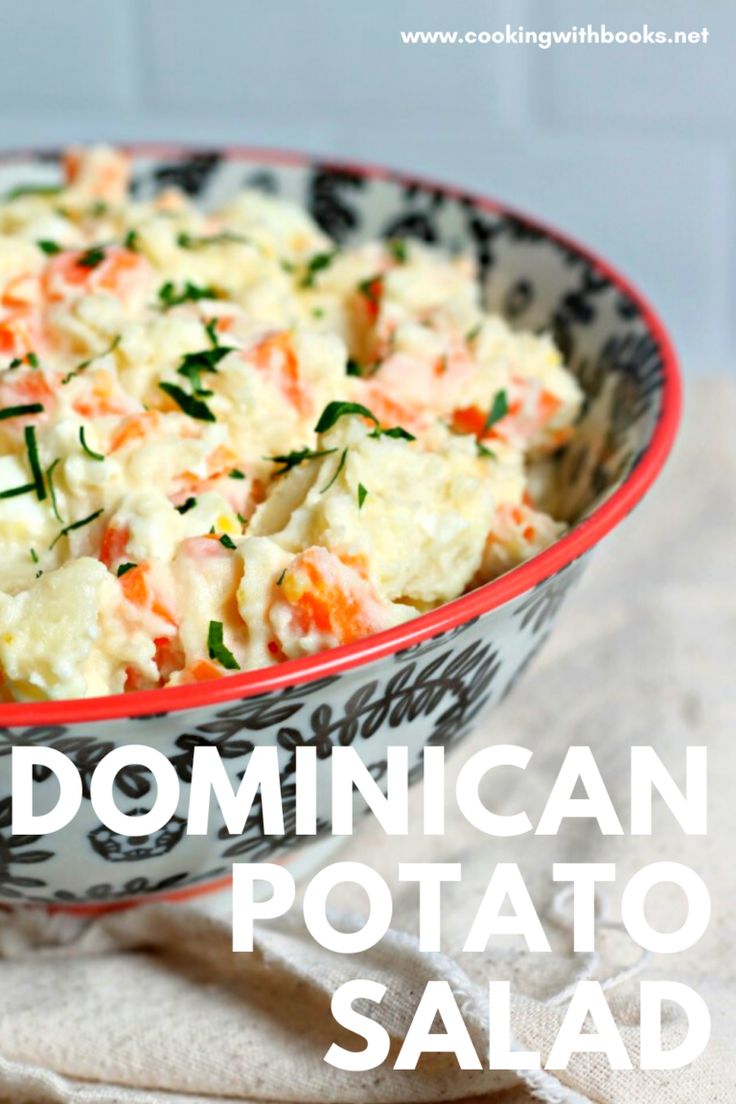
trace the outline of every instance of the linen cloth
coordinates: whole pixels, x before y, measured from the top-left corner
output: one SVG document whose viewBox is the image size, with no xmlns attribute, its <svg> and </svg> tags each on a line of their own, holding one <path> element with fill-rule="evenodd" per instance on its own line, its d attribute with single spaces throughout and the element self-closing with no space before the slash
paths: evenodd
<svg viewBox="0 0 736 1104">
<path fill-rule="evenodd" d="M 736 386 L 717 379 L 692 388 L 679 444 L 660 483 L 633 516 L 607 541 L 563 611 L 551 639 L 515 691 L 448 760 L 448 795 L 454 775 L 470 753 L 491 742 L 517 742 L 535 752 L 527 771 L 494 772 L 483 792 L 491 808 L 538 816 L 565 751 L 570 744 L 591 745 L 625 828 L 628 822 L 629 747 L 652 743 L 681 784 L 686 745 L 709 746 L 709 836 L 688 839 L 664 806 L 656 809 L 652 837 L 603 837 L 590 821 L 569 821 L 557 837 L 487 838 L 473 829 L 449 806 L 446 836 L 389 839 L 369 820 L 338 858 L 371 863 L 392 885 L 395 905 L 392 932 L 375 950 L 359 956 L 337 956 L 321 950 L 304 931 L 297 909 L 289 919 L 262 925 L 254 954 L 231 954 L 228 895 L 191 904 L 153 904 L 91 921 L 41 913 L 2 914 L 0 928 L 0 1099 L 85 1104 L 193 1104 L 200 1101 L 408 1102 L 470 1099 L 509 1104 L 537 1099 L 568 1104 L 728 1104 L 736 1100 L 736 1029 L 734 823 L 734 646 L 736 642 L 736 445 Z M 559 1073 L 460 1072 L 448 1056 L 428 1056 L 413 1072 L 394 1072 L 390 1067 L 427 979 L 449 979 L 481 1058 L 487 1045 L 484 1011 L 489 978 L 512 981 L 512 1026 L 517 1045 L 548 1055 L 574 982 L 579 976 L 607 980 L 610 1005 L 636 1068 L 611 1072 L 603 1055 L 578 1055 Z M 678 955 L 645 957 L 617 923 L 617 904 L 627 877 L 646 863 L 667 859 L 692 865 L 709 885 L 714 909 L 708 933 L 692 950 Z M 684 981 L 706 998 L 712 1017 L 712 1040 L 706 1053 L 693 1066 L 674 1072 L 637 1070 L 638 982 L 645 977 Z M 552 954 L 529 954 L 518 940 L 500 941 L 480 956 L 460 952 L 494 862 L 519 862 L 553 947 Z M 357 977 L 377 977 L 390 989 L 376 1014 L 395 1040 L 387 1064 L 371 1073 L 341 1073 L 322 1061 L 331 1041 L 354 1045 L 330 1017 L 330 995 L 341 982 Z M 554 861 L 615 861 L 618 882 L 601 888 L 602 925 L 595 955 L 572 955 L 568 899 L 550 873 Z M 462 862 L 463 883 L 443 887 L 443 954 L 426 956 L 416 950 L 416 887 L 396 882 L 399 861 Z M 683 912 L 679 892 L 650 894 L 649 921 L 669 931 Z M 684 1028 L 676 1007 L 669 1004 L 664 1045 L 675 1046 Z M 330 904 L 354 916 L 365 904 L 347 890 Z M 421 789 L 412 791 L 413 824 L 420 824 Z"/>
</svg>

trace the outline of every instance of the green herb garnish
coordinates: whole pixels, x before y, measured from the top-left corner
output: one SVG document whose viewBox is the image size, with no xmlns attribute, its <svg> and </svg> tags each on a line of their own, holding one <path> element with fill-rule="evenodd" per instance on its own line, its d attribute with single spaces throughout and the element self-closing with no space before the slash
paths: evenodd
<svg viewBox="0 0 736 1104">
<path fill-rule="evenodd" d="M 51 550 L 61 538 L 70 532 L 90 524 L 104 513 L 104 508 L 101 508 L 85 518 L 81 519 L 66 526 L 59 532 L 49 548 Z"/>
<path fill-rule="evenodd" d="M 207 642 L 209 658 L 218 662 L 225 668 L 229 670 L 240 670 L 240 666 L 234 656 L 224 644 L 223 635 L 223 627 L 222 622 L 216 621 L 210 621 L 209 625 Z"/>
<path fill-rule="evenodd" d="M 33 403 L 12 407 L 0 408 L 0 421 L 15 417 L 41 413 L 44 409 L 43 405 L 39 403 Z"/>
<path fill-rule="evenodd" d="M 36 553 L 35 548 L 31 547 L 30 550 L 30 556 L 33 563 L 38 564 L 39 560 L 38 554 Z"/>
<path fill-rule="evenodd" d="M 132 562 L 128 562 L 119 565 L 117 569 L 117 577 L 120 577 L 124 575 L 128 572 L 138 567 L 138 564 Z"/>
<path fill-rule="evenodd" d="M 363 374 L 363 369 L 359 362 L 352 358 L 349 358 L 346 365 L 346 373 L 348 376 L 361 377 Z"/>
<path fill-rule="evenodd" d="M 287 569 L 284 568 L 276 581 L 276 586 L 281 586 L 285 577 Z"/>
<path fill-rule="evenodd" d="M 45 499 L 47 494 L 43 471 L 40 464 L 36 437 L 35 426 L 31 425 L 25 427 L 24 434 L 25 442 L 28 455 L 29 463 L 34 482 L 37 498 L 41 501 Z"/>
<path fill-rule="evenodd" d="M 244 472 L 239 469 L 235 468 L 228 473 L 229 478 L 236 480 L 244 480 L 247 478 Z"/>
<path fill-rule="evenodd" d="M 364 406 L 358 403 L 339 401 L 332 401 L 324 409 L 315 427 L 315 432 L 321 434 L 332 428 L 341 417 L 348 415 L 359 415 L 369 419 L 378 427 L 378 420 L 374 414 Z"/>
<path fill-rule="evenodd" d="M 377 437 L 384 436 L 396 439 L 403 439 L 409 441 L 413 441 L 417 438 L 402 427 L 397 426 L 387 429 L 379 429 L 372 431 L 371 437 Z"/>
<path fill-rule="evenodd" d="M 93 459 L 97 461 L 104 461 L 106 457 L 102 454 L 94 452 L 88 445 L 85 439 L 85 427 L 80 425 L 79 436 L 80 444 L 85 453 Z"/>
<path fill-rule="evenodd" d="M 185 354 L 177 371 L 190 380 L 194 391 L 199 394 L 211 394 L 211 392 L 203 392 L 201 381 L 201 372 L 216 372 L 218 363 L 233 350 L 228 346 L 215 346 L 215 347 L 196 352 Z"/>
<path fill-rule="evenodd" d="M 204 324 L 204 328 L 212 347 L 217 349 L 218 345 L 217 324 L 218 320 L 217 318 L 213 318 Z"/>
<path fill-rule="evenodd" d="M 245 244 L 251 244 L 250 239 L 229 230 L 225 230 L 209 236 L 190 235 L 184 232 L 177 234 L 177 243 L 181 248 L 192 249 L 220 244 L 230 244 L 234 243 Z"/>
<path fill-rule="evenodd" d="M 37 354 L 32 351 L 26 354 L 26 360 L 29 365 L 36 370 L 39 366 L 39 360 Z"/>
<path fill-rule="evenodd" d="M 317 253 L 308 260 L 306 267 L 306 272 L 301 281 L 301 286 L 305 288 L 314 286 L 315 278 L 317 273 L 329 267 L 336 255 L 336 251 Z"/>
<path fill-rule="evenodd" d="M 4 199 L 8 202 L 19 198 L 31 196 L 53 196 L 59 194 L 62 190 L 61 185 L 29 184 L 24 185 L 19 185 L 13 188 L 6 193 Z"/>
<path fill-rule="evenodd" d="M 46 239 L 36 241 L 37 246 L 41 249 L 43 253 L 49 256 L 54 256 L 62 251 L 62 247 L 54 241 Z"/>
<path fill-rule="evenodd" d="M 171 281 L 166 281 L 157 292 L 163 310 L 167 310 L 187 302 L 194 302 L 205 299 L 216 299 L 220 297 L 217 290 L 209 286 L 203 286 L 187 281 L 182 285 L 181 289 L 177 290 L 176 285 Z"/>
<path fill-rule="evenodd" d="M 490 409 L 483 427 L 482 435 L 484 435 L 488 430 L 508 413 L 508 402 L 506 389 L 502 389 L 495 393 Z"/>
<path fill-rule="evenodd" d="M 391 239 L 386 243 L 387 247 L 393 258 L 397 263 L 402 264 L 406 262 L 408 258 L 408 250 L 406 242 L 402 239 Z"/>
<path fill-rule="evenodd" d="M 194 497 L 188 497 L 182 505 L 175 507 L 176 511 L 181 515 L 184 515 L 192 509 L 196 507 L 197 503 L 197 499 Z"/>
<path fill-rule="evenodd" d="M 300 450 L 296 450 L 286 454 L 264 457 L 265 459 L 282 466 L 274 473 L 277 476 L 285 473 L 305 461 L 310 460 L 317 459 L 336 452 L 336 448 L 321 450 L 313 450 L 306 448 Z"/>
<path fill-rule="evenodd" d="M 59 512 L 53 480 L 53 473 L 58 464 L 61 462 L 58 456 L 49 466 L 46 470 L 46 478 L 51 500 L 53 512 L 58 522 L 63 525 L 63 520 Z"/>
<path fill-rule="evenodd" d="M 368 491 L 362 483 L 359 483 L 357 491 L 358 510 L 362 509 L 363 505 L 368 494 Z"/>
<path fill-rule="evenodd" d="M 78 257 L 76 263 L 86 268 L 93 269 L 103 262 L 106 255 L 104 246 L 92 246 Z"/>
<path fill-rule="evenodd" d="M 358 284 L 358 290 L 369 302 L 375 306 L 379 306 L 383 287 L 383 282 L 381 274 L 377 274 L 362 281 Z"/>
<path fill-rule="evenodd" d="M 495 453 L 481 442 L 477 440 L 476 443 L 477 455 L 481 458 L 491 458 L 495 460 L 498 458 Z"/>
<path fill-rule="evenodd" d="M 76 368 L 72 370 L 63 377 L 61 381 L 61 385 L 66 385 L 79 374 L 85 370 L 95 361 L 109 354 L 115 350 L 120 343 L 121 339 L 121 335 L 117 334 L 113 339 L 110 345 L 102 352 L 80 363 Z"/>
<path fill-rule="evenodd" d="M 158 386 L 177 404 L 184 413 L 196 419 L 209 422 L 216 422 L 216 417 L 205 403 L 198 396 L 189 394 L 177 385 L 161 381 Z"/>
<path fill-rule="evenodd" d="M 222 534 L 219 538 L 219 542 L 226 548 L 230 550 L 235 550 L 237 547 L 233 541 L 228 534 Z"/>
<path fill-rule="evenodd" d="M 394 438 L 401 438 L 411 441 L 417 439 L 406 430 L 401 427 L 394 427 L 386 429 L 380 427 L 378 420 L 370 410 L 361 404 L 341 401 L 333 401 L 326 406 L 315 428 L 315 432 L 323 433 L 333 427 L 340 418 L 346 415 L 357 415 L 368 418 L 375 424 L 370 436 L 376 438 L 383 436 Z"/>
<path fill-rule="evenodd" d="M 343 449 L 336 469 L 334 474 L 327 484 L 320 491 L 321 494 L 325 493 L 334 484 L 341 472 L 345 464 L 348 450 L 347 448 Z"/>
<path fill-rule="evenodd" d="M 135 229 L 131 229 L 127 233 L 123 241 L 123 244 L 126 249 L 136 252 L 139 250 L 139 237 L 138 233 Z"/>
<path fill-rule="evenodd" d="M 36 489 L 36 483 L 29 483 L 21 486 L 0 491 L 0 499 L 5 499 L 22 495 Z"/>
<path fill-rule="evenodd" d="M 483 325 L 479 323 L 466 333 L 465 338 L 467 344 L 471 344 L 475 342 L 480 333 Z"/>
</svg>

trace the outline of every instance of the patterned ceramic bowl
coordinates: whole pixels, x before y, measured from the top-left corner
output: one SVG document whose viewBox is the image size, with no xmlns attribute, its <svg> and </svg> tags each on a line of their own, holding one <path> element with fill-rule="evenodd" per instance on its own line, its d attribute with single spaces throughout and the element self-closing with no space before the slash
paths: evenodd
<svg viewBox="0 0 736 1104">
<path fill-rule="evenodd" d="M 486 199 L 383 170 L 249 150 L 204 151 L 137 147 L 134 190 L 141 197 L 175 184 L 205 204 L 218 203 L 244 183 L 299 200 L 329 234 L 343 244 L 375 236 L 411 236 L 474 254 L 488 302 L 519 327 L 550 330 L 587 395 L 576 437 L 557 461 L 569 531 L 549 549 L 495 581 L 414 620 L 348 646 L 274 667 L 190 686 L 80 701 L 0 705 L 0 902 L 105 907 L 160 894 L 183 896 L 224 883 L 233 862 L 292 858 L 305 853 L 289 815 L 297 746 L 315 745 L 322 771 L 317 806 L 323 836 L 330 831 L 326 763 L 335 745 L 355 746 L 377 780 L 382 777 L 389 745 L 408 744 L 411 763 L 418 763 L 424 744 L 450 745 L 467 733 L 481 711 L 502 700 L 544 640 L 567 591 L 580 574 L 590 551 L 635 505 L 658 474 L 672 442 L 679 415 L 679 383 L 675 358 L 667 335 L 647 304 L 611 267 L 560 234 Z M 208 837 L 187 837 L 184 822 L 194 748 L 204 745 L 217 747 L 234 782 L 258 744 L 275 745 L 279 750 L 287 829 L 283 838 L 265 836 L 257 809 L 237 838 L 214 823 Z M 96 765 L 109 750 L 126 743 L 148 744 L 166 753 L 181 779 L 179 813 L 157 834 L 136 838 L 118 836 L 99 823 L 89 802 L 89 780 Z M 11 836 L 10 751 L 16 745 L 44 745 L 61 750 L 75 762 L 85 784 L 82 807 L 70 826 L 47 837 Z M 7 155 L 0 163 L 0 191 L 26 181 L 52 182 L 57 178 L 56 155 Z M 150 774 L 132 767 L 117 775 L 117 804 L 124 812 L 147 811 L 153 801 Z"/>
</svg>

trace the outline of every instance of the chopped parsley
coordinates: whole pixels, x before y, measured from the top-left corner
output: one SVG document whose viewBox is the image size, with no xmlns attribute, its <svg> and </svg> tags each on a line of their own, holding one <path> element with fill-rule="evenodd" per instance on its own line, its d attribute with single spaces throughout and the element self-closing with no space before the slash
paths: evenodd
<svg viewBox="0 0 736 1104">
<path fill-rule="evenodd" d="M 134 229 L 130 229 L 125 236 L 123 243 L 124 247 L 128 250 L 136 252 L 139 250 L 139 237 L 138 232 Z"/>
<path fill-rule="evenodd" d="M 196 507 L 197 503 L 197 499 L 194 497 L 188 497 L 182 505 L 175 507 L 176 511 L 181 515 L 184 515 L 192 509 Z"/>
<path fill-rule="evenodd" d="M 3 198 L 7 201 L 11 201 L 20 198 L 32 196 L 54 196 L 59 194 L 62 190 L 61 185 L 31 184 L 18 185 L 7 192 Z"/>
<path fill-rule="evenodd" d="M 39 366 L 39 360 L 37 354 L 32 351 L 26 354 L 26 359 L 27 363 L 33 368 L 37 369 Z"/>
<path fill-rule="evenodd" d="M 43 472 L 40 464 L 35 429 L 34 425 L 25 426 L 24 435 L 27 452 L 37 498 L 41 501 L 45 499 L 47 494 L 45 481 Z"/>
<path fill-rule="evenodd" d="M 284 568 L 276 581 L 276 586 L 281 586 L 285 577 L 287 569 Z"/>
<path fill-rule="evenodd" d="M 78 257 L 76 263 L 83 267 L 91 269 L 95 268 L 104 261 L 106 254 L 104 246 L 92 246 Z"/>
<path fill-rule="evenodd" d="M 31 547 L 30 550 L 30 555 L 31 559 L 34 564 L 39 564 L 39 558 L 35 548 Z"/>
<path fill-rule="evenodd" d="M 325 269 L 331 264 L 336 255 L 336 251 L 317 253 L 308 260 L 306 267 L 306 271 L 301 281 L 301 287 L 306 288 L 314 286 L 316 274 Z"/>
<path fill-rule="evenodd" d="M 482 436 L 494 425 L 508 413 L 508 402 L 506 389 L 502 389 L 495 394 L 483 427 Z"/>
<path fill-rule="evenodd" d="M 120 577 L 124 575 L 128 572 L 138 567 L 138 564 L 131 562 L 127 562 L 119 565 L 117 569 L 117 577 Z"/>
<path fill-rule="evenodd" d="M 478 324 L 468 331 L 465 337 L 466 343 L 473 344 L 476 340 L 480 333 L 482 329 L 482 324 L 478 322 Z"/>
<path fill-rule="evenodd" d="M 93 203 L 89 209 L 89 216 L 92 218 L 102 218 L 108 213 L 109 207 L 107 203 L 100 200 L 98 200 Z"/>
<path fill-rule="evenodd" d="M 218 662 L 225 668 L 229 670 L 240 670 L 240 666 L 234 656 L 224 644 L 222 622 L 216 621 L 210 621 L 209 625 L 207 642 L 209 658 Z"/>
<path fill-rule="evenodd" d="M 85 453 L 93 459 L 97 461 L 105 461 L 105 456 L 92 450 L 87 443 L 85 439 L 85 427 L 80 425 L 79 436 L 80 444 Z"/>
<path fill-rule="evenodd" d="M 312 313 L 313 318 L 317 320 L 324 318 L 325 312 L 323 308 L 313 308 Z"/>
<path fill-rule="evenodd" d="M 363 374 L 363 368 L 358 361 L 352 358 L 349 358 L 346 365 L 346 373 L 348 376 L 361 377 Z"/>
<path fill-rule="evenodd" d="M 219 542 L 224 547 L 231 550 L 235 550 L 237 546 L 235 544 L 231 538 L 228 534 L 223 534 L 218 538 Z"/>
<path fill-rule="evenodd" d="M 43 253 L 49 256 L 54 256 L 62 251 L 62 247 L 55 241 L 46 239 L 40 239 L 36 243 Z"/>
<path fill-rule="evenodd" d="M 477 455 L 481 458 L 488 458 L 497 459 L 496 454 L 490 449 L 485 446 L 481 441 L 477 440 L 476 443 Z"/>
<path fill-rule="evenodd" d="M 48 549 L 51 550 L 61 538 L 70 532 L 86 526 L 94 521 L 104 513 L 104 508 L 100 508 L 92 514 L 84 518 L 70 524 L 61 529 Z"/>
<path fill-rule="evenodd" d="M 215 346 L 211 348 L 196 352 L 185 354 L 177 372 L 189 379 L 195 394 L 209 395 L 213 393 L 202 389 L 201 372 L 216 372 L 218 363 L 233 350 L 230 346 Z"/>
<path fill-rule="evenodd" d="M 209 286 L 201 286 L 188 281 L 184 283 L 179 291 L 173 281 L 167 281 L 159 289 L 158 296 L 162 309 L 167 310 L 187 302 L 194 302 L 205 299 L 216 299 L 220 297 L 217 290 Z"/>
<path fill-rule="evenodd" d="M 374 307 L 378 307 L 383 290 L 383 280 L 381 275 L 377 274 L 362 281 L 358 284 L 358 290 Z"/>
<path fill-rule="evenodd" d="M 39 403 L 34 403 L 30 404 L 20 405 L 12 407 L 0 408 L 0 421 L 15 417 L 41 413 L 44 409 L 43 405 Z"/>
<path fill-rule="evenodd" d="M 177 404 L 184 413 L 196 419 L 209 422 L 215 422 L 216 418 L 205 402 L 198 396 L 189 394 L 176 384 L 161 382 L 157 385 Z"/>
<path fill-rule="evenodd" d="M 365 486 L 361 483 L 359 483 L 357 491 L 358 510 L 362 509 L 364 503 L 368 494 L 368 491 Z"/>
<path fill-rule="evenodd" d="M 229 478 L 236 480 L 244 480 L 247 478 L 244 472 L 237 468 L 233 468 L 228 474 Z"/>
<path fill-rule="evenodd" d="M 393 259 L 400 264 L 406 263 L 408 256 L 408 252 L 407 243 L 402 239 L 391 239 L 386 244 L 389 251 Z"/>
<path fill-rule="evenodd" d="M 265 459 L 282 466 L 274 473 L 276 476 L 284 474 L 305 461 L 310 460 L 317 459 L 336 452 L 336 448 L 321 450 L 314 450 L 307 448 L 296 450 L 286 454 L 264 457 Z"/>
<path fill-rule="evenodd" d="M 378 428 L 372 432 L 371 437 L 377 437 L 384 436 L 396 439 L 403 439 L 409 441 L 413 441 L 417 438 L 402 427 L 398 426 L 387 429 L 382 429 Z"/>
<path fill-rule="evenodd" d="M 61 385 L 66 385 L 79 374 L 85 370 L 95 361 L 113 352 L 121 342 L 121 335 L 117 334 L 113 339 L 109 346 L 102 352 L 80 363 L 79 365 L 64 376 L 61 381 Z"/>
<path fill-rule="evenodd" d="M 212 347 L 214 348 L 218 347 L 217 324 L 218 320 L 217 318 L 213 318 L 204 324 L 204 328 L 210 341 Z"/>
<path fill-rule="evenodd" d="M 347 456 L 348 449 L 344 448 L 341 453 L 338 465 L 332 477 L 326 485 L 321 489 L 320 493 L 323 494 L 335 483 L 341 472 L 345 464 Z"/>
<path fill-rule="evenodd" d="M 369 419 L 375 424 L 370 436 L 376 438 L 384 436 L 412 441 L 416 439 L 411 433 L 399 426 L 385 429 L 380 426 L 377 418 L 370 410 L 361 404 L 341 401 L 333 401 L 326 406 L 315 428 L 315 432 L 323 433 L 333 427 L 340 418 L 346 415 L 358 415 Z"/>
<path fill-rule="evenodd" d="M 324 409 L 315 427 L 315 432 L 321 434 L 333 427 L 340 418 L 346 415 L 359 415 L 367 418 L 378 426 L 378 420 L 374 414 L 364 406 L 358 403 L 342 401 L 331 401 Z"/>
<path fill-rule="evenodd" d="M 51 500 L 52 508 L 57 521 L 63 525 L 63 520 L 59 512 L 53 480 L 53 473 L 56 467 L 61 461 L 58 456 L 49 466 L 46 470 L 46 478 Z"/>
<path fill-rule="evenodd" d="M 213 245 L 238 243 L 241 244 L 251 244 L 249 239 L 232 231 L 226 230 L 208 236 L 190 235 L 184 232 L 177 234 L 177 243 L 181 248 L 192 249 Z"/>
</svg>

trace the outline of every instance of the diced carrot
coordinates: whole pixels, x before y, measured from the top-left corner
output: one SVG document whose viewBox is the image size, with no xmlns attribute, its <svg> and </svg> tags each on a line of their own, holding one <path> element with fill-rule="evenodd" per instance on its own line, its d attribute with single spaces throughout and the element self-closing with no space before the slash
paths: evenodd
<svg viewBox="0 0 736 1104">
<path fill-rule="evenodd" d="M 466 434 L 472 434 L 478 437 L 482 435 L 484 430 L 487 414 L 476 406 L 472 406 L 454 410 L 452 417 L 452 427 L 457 433 Z"/>
<path fill-rule="evenodd" d="M 130 530 L 124 526 L 115 526 L 111 524 L 107 526 L 102 539 L 99 558 L 110 570 L 124 560 L 128 541 L 130 537 Z"/>
<path fill-rule="evenodd" d="M 0 301 L 4 307 L 27 309 L 33 298 L 33 293 L 37 287 L 37 278 L 30 272 L 19 273 L 5 284 Z"/>
<path fill-rule="evenodd" d="M 99 290 L 109 291 L 119 296 L 123 294 L 128 286 L 137 279 L 148 266 L 148 262 L 139 253 L 116 246 L 104 247 L 104 257 L 95 265 L 83 264 L 87 250 L 63 251 L 48 260 L 42 276 L 42 286 L 47 299 L 54 303 L 68 298 L 70 291 L 87 292 Z"/>
<path fill-rule="evenodd" d="M 111 439 L 111 451 L 116 451 L 134 441 L 145 439 L 160 421 L 162 415 L 157 411 L 148 411 L 125 417 L 116 428 Z"/>
<path fill-rule="evenodd" d="M 38 352 L 42 344 L 39 330 L 37 312 L 27 308 L 19 309 L 7 313 L 0 323 L 0 353 L 12 356 L 22 356 L 31 351 Z"/>
<path fill-rule="evenodd" d="M 180 679 L 181 683 L 204 681 L 223 677 L 226 673 L 223 668 L 209 660 L 200 660 L 194 662 L 189 668 L 185 668 Z"/>
<path fill-rule="evenodd" d="M 310 413 L 312 408 L 311 398 L 299 379 L 299 370 L 298 361 L 293 346 L 291 334 L 287 331 L 280 331 L 264 338 L 249 352 L 249 357 L 258 368 L 273 375 L 288 401 L 301 413 L 306 414 Z"/>
<path fill-rule="evenodd" d="M 301 630 L 304 634 L 314 631 L 333 636 L 340 643 L 349 643 L 358 640 L 381 627 L 380 613 L 373 587 L 360 575 L 340 571 L 340 562 L 337 557 L 323 549 L 315 548 L 298 555 L 287 570 L 280 589 L 284 599 L 294 607 Z"/>
<path fill-rule="evenodd" d="M 143 563 L 125 573 L 119 580 L 125 598 L 134 605 L 140 608 L 149 610 L 163 620 L 175 626 L 177 622 L 173 614 L 162 602 L 151 587 L 147 563 Z"/>
<path fill-rule="evenodd" d="M 381 299 L 384 291 L 384 285 L 382 277 L 378 276 L 367 282 L 360 287 L 359 291 L 364 304 L 365 311 L 370 321 L 374 322 L 377 317 L 379 312 Z"/>
<path fill-rule="evenodd" d="M 155 662 L 160 674 L 162 682 L 167 681 L 173 673 L 182 669 L 185 662 L 185 656 L 180 643 L 176 638 L 166 637 L 160 637 L 153 640 L 156 648 Z"/>
<path fill-rule="evenodd" d="M 543 389 L 539 395 L 538 404 L 538 409 L 545 422 L 549 420 L 562 406 L 562 400 L 547 389 Z"/>
</svg>

